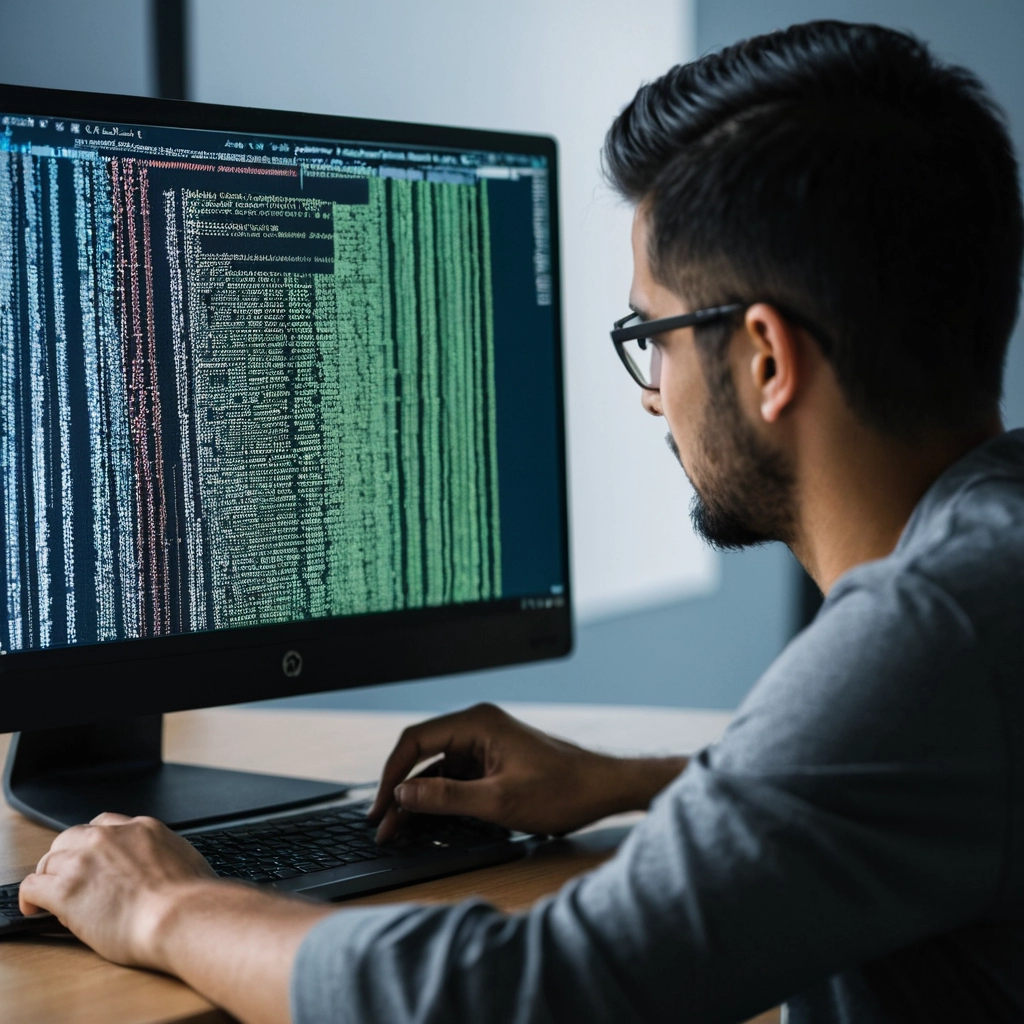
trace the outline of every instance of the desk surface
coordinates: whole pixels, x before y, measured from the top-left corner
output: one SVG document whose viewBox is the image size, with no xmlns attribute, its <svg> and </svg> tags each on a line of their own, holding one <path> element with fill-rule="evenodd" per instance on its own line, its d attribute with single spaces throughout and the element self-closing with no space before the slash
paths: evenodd
<svg viewBox="0 0 1024 1024">
<path fill-rule="evenodd" d="M 393 712 L 341 712 L 246 709 L 215 709 L 166 716 L 165 747 L 168 760 L 332 780 L 365 781 L 375 777 L 401 729 L 423 715 Z M 224 1024 L 230 1019 L 186 986 L 168 977 L 111 965 L 74 940 L 54 938 L 0 942 L 0 1004 L 5 1024 L 36 1024 L 53 1021 L 69 1024 Z M 628 828 L 629 819 L 611 819 L 511 865 L 501 865 L 351 901 L 362 905 L 412 900 L 438 903 L 477 895 L 506 910 L 522 909 L 610 855 Z M 510 710 L 535 725 L 590 746 L 616 752 L 658 753 L 695 750 L 719 736 L 729 717 L 723 714 L 672 709 L 608 708 L 544 705 L 509 705 Z M 0 881 L 15 880 L 30 871 L 52 840 L 53 833 L 24 819 L 4 805 L 0 809 Z M 8 737 L 0 735 L 0 758 L 6 756 Z"/>
</svg>

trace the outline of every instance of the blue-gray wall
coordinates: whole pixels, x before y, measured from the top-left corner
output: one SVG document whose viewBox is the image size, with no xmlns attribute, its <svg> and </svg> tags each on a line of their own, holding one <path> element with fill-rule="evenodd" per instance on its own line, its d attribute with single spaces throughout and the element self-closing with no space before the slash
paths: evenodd
<svg viewBox="0 0 1024 1024">
<path fill-rule="evenodd" d="M 288 702 L 291 706 L 444 710 L 480 700 L 657 705 L 728 709 L 735 706 L 792 633 L 795 616 L 795 562 L 784 547 L 775 545 L 748 552 L 723 556 L 722 583 L 713 595 L 581 627 L 576 651 L 568 660 L 423 681 L 309 696 Z"/>
<path fill-rule="evenodd" d="M 151 44 L 149 0 L 0 0 L 0 82 L 26 86 L 145 95 L 152 94 L 155 80 Z"/>
</svg>

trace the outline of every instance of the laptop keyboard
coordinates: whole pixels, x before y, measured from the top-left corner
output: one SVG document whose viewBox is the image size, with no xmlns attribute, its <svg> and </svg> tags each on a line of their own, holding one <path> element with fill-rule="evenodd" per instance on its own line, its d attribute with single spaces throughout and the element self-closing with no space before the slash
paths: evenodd
<svg viewBox="0 0 1024 1024">
<path fill-rule="evenodd" d="M 409 821 L 395 841 L 382 848 L 375 843 L 375 829 L 365 818 L 371 802 L 361 801 L 269 821 L 190 833 L 183 836 L 206 858 L 217 875 L 264 885 L 361 863 L 386 862 L 426 853 L 434 860 L 443 860 L 446 854 L 463 858 L 467 851 L 509 843 L 512 834 L 506 829 L 469 818 L 420 816 Z M 50 914 L 43 913 L 26 919 L 17 906 L 19 883 L 0 885 L 0 935 L 14 931 L 55 929 L 60 927 Z"/>
<path fill-rule="evenodd" d="M 20 883 L 0 885 L 0 925 L 5 924 L 4 919 L 8 922 L 21 924 L 31 919 L 26 919 L 19 909 L 18 894 Z M 53 919 L 51 914 L 39 914 L 39 918 Z"/>
<path fill-rule="evenodd" d="M 510 834 L 507 829 L 466 818 L 417 819 L 392 843 L 382 848 L 374 840 L 375 828 L 365 820 L 370 801 L 360 802 L 288 819 L 186 835 L 189 840 L 220 876 L 264 883 L 372 860 L 384 860 L 416 851 L 442 852 L 509 840 Z"/>
</svg>

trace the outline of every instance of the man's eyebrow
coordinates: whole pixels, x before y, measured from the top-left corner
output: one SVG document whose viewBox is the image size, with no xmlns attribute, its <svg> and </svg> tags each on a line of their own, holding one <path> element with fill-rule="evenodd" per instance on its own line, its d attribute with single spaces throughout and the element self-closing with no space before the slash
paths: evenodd
<svg viewBox="0 0 1024 1024">
<path fill-rule="evenodd" d="M 629 304 L 629 308 L 640 317 L 643 322 L 652 319 L 641 307 L 630 300 Z"/>
</svg>

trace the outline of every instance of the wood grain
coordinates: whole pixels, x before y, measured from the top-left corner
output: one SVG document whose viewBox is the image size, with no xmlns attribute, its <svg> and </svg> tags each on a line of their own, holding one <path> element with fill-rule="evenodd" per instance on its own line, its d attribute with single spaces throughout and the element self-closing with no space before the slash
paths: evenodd
<svg viewBox="0 0 1024 1024">
<path fill-rule="evenodd" d="M 421 716 L 395 713 L 276 711 L 245 709 L 217 709 L 166 716 L 165 744 L 167 760 L 319 778 L 330 781 L 372 780 L 402 728 Z M 72 938 L 38 938 L 0 942 L 0 1020 L 5 1024 L 227 1024 L 231 1018 L 177 980 L 150 972 L 119 967 L 103 960 Z M 353 900 L 351 904 L 368 905 L 415 901 L 437 903 L 478 896 L 509 912 L 525 909 L 572 877 L 594 867 L 613 853 L 632 819 L 625 815 L 544 847 L 523 860 Z M 0 809 L 0 881 L 14 881 L 30 871 L 52 842 L 53 832 L 30 822 L 4 805 Z M 689 727 L 695 735 L 719 730 L 723 723 L 696 717 Z M 756 1024 L 777 1024 L 778 1012 L 756 1018 Z M 0 735 L 0 759 L 6 755 L 9 737 Z M 592 734 L 595 720 L 591 714 L 584 725 Z M 614 736 L 614 716 L 609 717 L 609 733 Z"/>
</svg>

